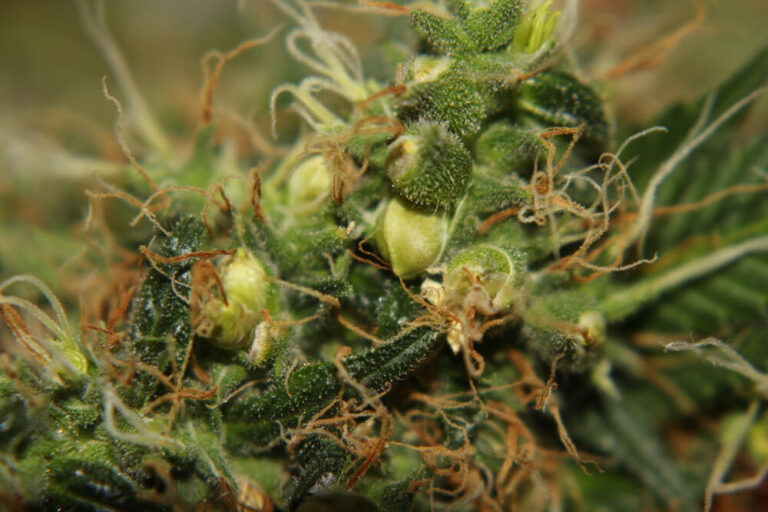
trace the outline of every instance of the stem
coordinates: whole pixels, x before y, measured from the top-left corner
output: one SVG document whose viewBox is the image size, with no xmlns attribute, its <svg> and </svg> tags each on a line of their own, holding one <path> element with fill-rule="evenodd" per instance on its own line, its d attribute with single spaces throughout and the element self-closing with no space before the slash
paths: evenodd
<svg viewBox="0 0 768 512">
<path fill-rule="evenodd" d="M 645 303 L 685 283 L 706 275 L 751 253 L 768 251 L 768 236 L 763 236 L 715 252 L 705 257 L 690 262 L 660 276 L 643 281 L 611 295 L 602 300 L 600 308 L 608 321 L 615 321 L 620 320 L 637 310 Z"/>
</svg>

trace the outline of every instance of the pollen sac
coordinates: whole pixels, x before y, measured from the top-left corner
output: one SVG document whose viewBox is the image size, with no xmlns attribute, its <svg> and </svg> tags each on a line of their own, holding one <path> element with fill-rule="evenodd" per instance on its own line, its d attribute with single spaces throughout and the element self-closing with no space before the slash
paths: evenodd
<svg viewBox="0 0 768 512">
<path fill-rule="evenodd" d="M 520 295 L 523 284 L 525 272 L 525 267 L 520 257 L 501 248 L 488 245 L 480 245 L 463 251 L 454 256 L 449 263 L 444 279 L 445 293 L 455 301 L 472 293 L 473 288 L 482 290 L 487 296 L 490 308 L 484 313 L 491 314 L 508 309 L 515 303 Z"/>
<path fill-rule="evenodd" d="M 386 171 L 397 193 L 415 205 L 427 208 L 438 208 L 450 206 L 465 191 L 472 169 L 472 158 L 459 138 L 448 131 L 444 125 L 428 121 L 420 121 L 410 128 L 389 147 L 386 163 Z"/>
<path fill-rule="evenodd" d="M 294 169 L 288 183 L 289 191 L 289 204 L 294 211 L 305 214 L 313 212 L 322 200 L 330 194 L 332 177 L 322 155 L 315 155 L 305 160 Z"/>
<path fill-rule="evenodd" d="M 414 207 L 398 198 L 392 198 L 386 207 L 378 223 L 376 235 L 377 244 L 381 253 L 390 264 L 394 272 L 403 279 L 409 279 L 415 277 L 434 264 L 443 247 L 446 234 L 446 223 L 442 215 L 423 211 Z"/>
<path fill-rule="evenodd" d="M 273 292 L 273 285 L 267 281 L 265 270 L 259 261 L 246 249 L 240 247 L 234 255 L 223 261 L 219 270 L 221 286 L 224 296 L 208 300 L 202 307 L 203 320 L 197 330 L 198 335 L 209 339 L 219 347 L 231 350 L 239 350 L 247 347 L 254 337 L 254 330 L 261 320 L 263 310 L 267 309 Z"/>
<path fill-rule="evenodd" d="M 609 127 L 602 100 L 595 90 L 572 75 L 561 71 L 546 71 L 521 83 L 519 105 L 524 112 L 547 127 L 585 127 L 581 139 L 600 148 L 609 141 Z"/>
</svg>

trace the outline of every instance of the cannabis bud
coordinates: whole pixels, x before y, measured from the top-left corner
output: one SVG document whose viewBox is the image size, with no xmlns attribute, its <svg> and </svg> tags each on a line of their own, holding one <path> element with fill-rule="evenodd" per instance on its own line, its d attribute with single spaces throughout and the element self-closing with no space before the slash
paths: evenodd
<svg viewBox="0 0 768 512">
<path fill-rule="evenodd" d="M 436 208 L 448 206 L 464 192 L 472 170 L 472 158 L 458 137 L 452 133 L 442 124 L 429 121 L 419 121 L 410 128 L 389 147 L 386 163 L 386 171 L 398 194 L 419 207 Z"/>
<path fill-rule="evenodd" d="M 427 212 L 417 209 L 398 198 L 394 198 L 389 201 L 380 219 L 377 231 L 377 241 L 379 249 L 384 257 L 391 265 L 394 272 L 405 280 L 416 276 L 435 263 L 443 247 L 446 234 L 446 223 L 442 215 Z"/>
<path fill-rule="evenodd" d="M 254 330 L 261 320 L 263 310 L 267 309 L 272 286 L 267 280 L 265 270 L 258 260 L 247 249 L 239 248 L 234 255 L 225 259 L 219 269 L 222 297 L 209 299 L 202 308 L 202 319 L 197 329 L 197 334 L 210 340 L 222 348 L 233 350 L 245 348 L 253 340 Z"/>
</svg>

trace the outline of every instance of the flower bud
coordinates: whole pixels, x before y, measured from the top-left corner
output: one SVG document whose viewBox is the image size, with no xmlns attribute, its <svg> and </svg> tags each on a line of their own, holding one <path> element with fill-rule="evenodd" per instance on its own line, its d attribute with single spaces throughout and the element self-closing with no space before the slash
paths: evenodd
<svg viewBox="0 0 768 512">
<path fill-rule="evenodd" d="M 526 13 L 516 30 L 512 44 L 512 47 L 516 50 L 527 53 L 534 53 L 538 50 L 545 44 L 549 42 L 562 12 L 557 10 L 553 13 L 548 12 L 552 4 L 552 0 L 547 0 L 538 7 Z"/>
<path fill-rule="evenodd" d="M 387 156 L 386 171 L 398 194 L 418 206 L 432 208 L 447 207 L 464 192 L 472 170 L 472 159 L 459 137 L 449 131 L 443 124 L 427 121 L 419 121 L 410 128 L 390 146 Z"/>
<path fill-rule="evenodd" d="M 316 155 L 307 159 L 295 168 L 288 182 L 289 194 L 289 204 L 292 210 L 302 213 L 310 213 L 318 204 L 325 197 L 330 193 L 332 176 L 325 162 L 325 158 L 321 155 Z"/>
<path fill-rule="evenodd" d="M 88 361 L 84 354 L 74 345 L 70 345 L 62 349 L 63 354 L 77 374 L 84 375 L 88 372 Z"/>
<path fill-rule="evenodd" d="M 449 295 L 453 297 L 466 295 L 474 284 L 479 284 L 487 294 L 493 311 L 500 311 L 511 306 L 519 296 L 522 283 L 523 267 L 522 263 L 502 249 L 487 245 L 481 245 L 463 251 L 453 257 L 449 264 L 444 280 L 444 284 Z"/>
<path fill-rule="evenodd" d="M 378 247 L 385 259 L 389 261 L 394 272 L 405 280 L 414 277 L 435 263 L 443 247 L 446 233 L 446 223 L 442 215 L 422 211 L 417 209 L 398 198 L 393 198 L 386 207 L 379 222 L 376 236 Z"/>
<path fill-rule="evenodd" d="M 268 303 L 273 287 L 267 280 L 265 270 L 255 257 L 246 249 L 240 247 L 233 256 L 224 260 L 219 270 L 221 284 L 226 298 L 213 298 L 203 306 L 202 315 L 205 320 L 197 330 L 198 335 L 211 339 L 212 343 L 229 350 L 236 350 L 247 347 L 252 340 L 254 330 L 261 320 L 261 312 L 268 307 Z"/>
</svg>

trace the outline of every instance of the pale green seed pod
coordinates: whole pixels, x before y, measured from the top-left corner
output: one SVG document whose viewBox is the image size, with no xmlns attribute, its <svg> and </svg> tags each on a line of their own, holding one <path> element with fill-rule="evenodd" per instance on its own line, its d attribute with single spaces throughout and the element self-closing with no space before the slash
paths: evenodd
<svg viewBox="0 0 768 512">
<path fill-rule="evenodd" d="M 523 282 L 524 266 L 520 260 L 501 248 L 488 245 L 480 245 L 463 251 L 454 256 L 448 265 L 444 280 L 447 295 L 454 299 L 467 295 L 474 284 L 479 284 L 487 294 L 490 301 L 492 311 L 497 312 L 507 309 L 513 305 L 520 295 Z"/>
<path fill-rule="evenodd" d="M 305 160 L 293 170 L 288 183 L 289 194 L 288 203 L 292 210 L 299 214 L 305 214 L 312 213 L 322 201 L 331 193 L 332 175 L 326 164 L 325 159 L 322 155 L 315 155 Z"/>
<path fill-rule="evenodd" d="M 379 221 L 376 234 L 377 244 L 381 253 L 390 264 L 394 272 L 405 280 L 416 276 L 435 263 L 444 245 L 446 233 L 446 223 L 443 215 L 424 211 L 417 209 L 398 198 L 392 198 L 386 207 Z"/>
<path fill-rule="evenodd" d="M 269 296 L 272 292 L 272 284 L 268 282 L 264 268 L 254 256 L 246 249 L 240 247 L 233 256 L 224 260 L 219 270 L 220 278 L 227 302 L 221 299 L 212 299 L 203 306 L 202 315 L 207 322 L 203 322 L 205 329 L 197 328 L 198 335 L 210 339 L 212 343 L 229 350 L 245 349 L 253 339 L 254 330 L 261 320 L 263 310 L 267 309 Z"/>
<path fill-rule="evenodd" d="M 436 208 L 449 206 L 465 191 L 472 169 L 472 158 L 459 137 L 449 131 L 444 124 L 422 120 L 412 126 L 389 147 L 386 162 L 386 171 L 397 193 L 415 205 L 427 208 Z"/>
</svg>

